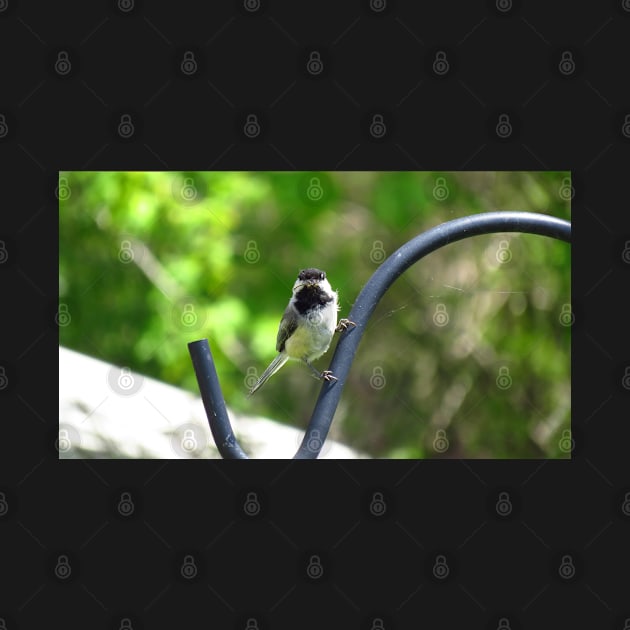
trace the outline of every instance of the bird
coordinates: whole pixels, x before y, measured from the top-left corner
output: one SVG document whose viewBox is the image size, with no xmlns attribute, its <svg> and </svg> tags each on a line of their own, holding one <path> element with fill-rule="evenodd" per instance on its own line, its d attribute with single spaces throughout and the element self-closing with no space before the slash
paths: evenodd
<svg viewBox="0 0 630 630">
<path fill-rule="evenodd" d="M 249 396 L 256 392 L 269 378 L 282 368 L 289 359 L 300 360 L 306 364 L 317 378 L 332 382 L 337 380 L 330 370 L 318 371 L 311 362 L 323 355 L 328 349 L 335 332 L 342 332 L 356 324 L 348 319 L 341 319 L 337 323 L 337 314 L 340 307 L 338 303 L 338 293 L 332 289 L 324 271 L 316 268 L 308 268 L 300 271 L 292 289 L 292 295 L 282 317 L 277 334 L 276 347 L 278 354 L 272 361 L 249 391 Z"/>
</svg>

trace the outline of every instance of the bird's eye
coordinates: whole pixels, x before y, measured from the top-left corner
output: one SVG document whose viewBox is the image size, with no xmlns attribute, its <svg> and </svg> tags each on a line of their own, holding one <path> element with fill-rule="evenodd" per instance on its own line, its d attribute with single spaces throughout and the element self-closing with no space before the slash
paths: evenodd
<svg viewBox="0 0 630 630">
<path fill-rule="evenodd" d="M 322 271 L 322 273 L 320 273 L 320 280 L 321 280 L 325 279 L 325 275 Z"/>
</svg>

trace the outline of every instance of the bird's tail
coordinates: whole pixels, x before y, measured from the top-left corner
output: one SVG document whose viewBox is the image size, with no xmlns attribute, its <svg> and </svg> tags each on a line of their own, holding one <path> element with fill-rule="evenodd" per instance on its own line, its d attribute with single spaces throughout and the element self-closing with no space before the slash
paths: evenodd
<svg viewBox="0 0 630 630">
<path fill-rule="evenodd" d="M 254 393 L 274 374 L 283 367 L 290 357 L 284 353 L 279 353 L 266 369 L 250 390 L 248 395 L 250 396 Z"/>
</svg>

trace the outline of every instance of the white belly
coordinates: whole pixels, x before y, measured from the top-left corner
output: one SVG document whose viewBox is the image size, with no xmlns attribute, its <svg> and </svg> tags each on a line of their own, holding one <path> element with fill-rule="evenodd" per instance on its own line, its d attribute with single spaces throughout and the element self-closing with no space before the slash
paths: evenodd
<svg viewBox="0 0 630 630">
<path fill-rule="evenodd" d="M 325 309 L 316 311 L 309 316 L 308 321 L 302 323 L 285 343 L 285 351 L 291 358 L 300 359 L 306 358 L 312 360 L 317 358 L 327 351 L 330 345 L 337 323 L 337 315 L 336 308 L 326 307 Z"/>
</svg>

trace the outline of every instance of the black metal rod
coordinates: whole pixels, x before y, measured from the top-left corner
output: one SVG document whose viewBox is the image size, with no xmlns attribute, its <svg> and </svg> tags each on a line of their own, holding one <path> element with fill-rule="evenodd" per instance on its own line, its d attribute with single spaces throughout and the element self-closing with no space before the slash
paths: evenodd
<svg viewBox="0 0 630 630">
<path fill-rule="evenodd" d="M 356 352 L 368 321 L 378 303 L 390 286 L 405 270 L 428 254 L 446 245 L 472 236 L 500 232 L 520 232 L 546 236 L 569 242 L 571 238 L 571 223 L 550 216 L 534 213 L 507 211 L 499 211 L 472 215 L 447 222 L 432 228 L 404 244 L 381 264 L 360 292 L 348 317 L 358 325 L 349 329 L 341 335 L 329 368 L 338 380 L 330 382 L 324 381 L 310 421 L 301 444 L 295 456 L 296 460 L 317 458 L 327 436 Z"/>
<path fill-rule="evenodd" d="M 247 459 L 247 456 L 238 443 L 233 433 L 211 352 L 207 338 L 188 343 L 188 348 L 196 375 L 202 399 L 213 437 L 219 451 L 223 458 L 230 459 Z"/>
<path fill-rule="evenodd" d="M 508 211 L 499 211 L 468 216 L 450 221 L 435 227 L 407 242 L 381 264 L 360 292 L 347 318 L 357 324 L 343 333 L 337 345 L 330 368 L 338 380 L 332 382 L 324 381 L 311 418 L 300 447 L 295 455 L 296 459 L 317 459 L 326 439 L 352 363 L 367 323 L 377 304 L 394 281 L 410 266 L 432 252 L 448 244 L 476 235 L 504 232 L 515 232 L 536 234 L 571 242 L 571 223 L 544 214 Z M 223 458 L 248 458 L 234 436 L 221 390 L 207 339 L 203 339 L 188 344 L 204 405 L 214 439 Z"/>
</svg>

